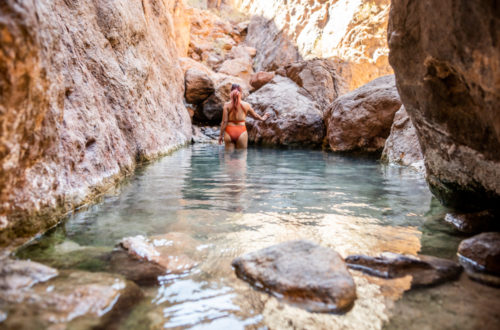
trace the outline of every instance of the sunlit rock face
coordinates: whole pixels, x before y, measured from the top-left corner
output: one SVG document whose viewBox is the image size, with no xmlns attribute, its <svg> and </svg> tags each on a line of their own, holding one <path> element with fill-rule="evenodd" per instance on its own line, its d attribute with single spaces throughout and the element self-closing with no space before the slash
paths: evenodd
<svg viewBox="0 0 500 330">
<path fill-rule="evenodd" d="M 388 33 L 390 52 L 390 61 L 395 71 L 398 89 L 403 103 L 417 131 L 424 155 L 429 184 L 434 193 L 444 204 L 466 211 L 500 207 L 500 91 L 500 45 L 499 41 L 500 21 L 499 6 L 493 1 L 412 1 L 394 0 L 392 4 Z"/>
<path fill-rule="evenodd" d="M 55 224 L 54 216 L 81 204 L 126 172 L 131 170 L 138 159 L 150 158 L 169 151 L 189 140 L 191 133 L 190 119 L 183 102 L 184 87 L 183 74 L 178 62 L 173 13 L 181 5 L 175 1 L 50 1 L 7 1 L 2 2 L 0 9 L 0 118 L 2 125 L 0 132 L 0 244 L 11 243 L 14 237 L 31 235 Z"/>
<path fill-rule="evenodd" d="M 323 58 L 330 58 L 336 60 L 342 76 L 348 80 L 350 91 L 378 77 L 393 73 L 387 59 L 388 51 L 386 36 L 386 30 L 390 5 L 390 0 L 343 0 L 323 1 L 295 0 L 291 1 L 281 0 L 233 0 L 234 6 L 244 12 L 254 15 L 248 29 L 247 42 L 258 50 L 255 66 L 255 70 L 274 70 L 281 66 L 300 59 Z"/>
</svg>

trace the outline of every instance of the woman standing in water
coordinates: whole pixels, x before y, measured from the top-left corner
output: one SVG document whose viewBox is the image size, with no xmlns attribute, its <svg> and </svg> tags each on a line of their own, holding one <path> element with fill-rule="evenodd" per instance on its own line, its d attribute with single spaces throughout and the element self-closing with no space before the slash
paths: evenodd
<svg viewBox="0 0 500 330">
<path fill-rule="evenodd" d="M 219 140 L 219 144 L 221 144 L 223 138 L 225 143 L 225 148 L 247 148 L 248 140 L 248 136 L 245 124 L 246 115 L 248 114 L 257 119 L 264 121 L 270 116 L 267 113 L 263 116 L 258 115 L 247 102 L 241 101 L 242 88 L 237 84 L 233 84 L 231 88 L 230 101 L 225 103 L 223 107 L 223 112 Z"/>
</svg>

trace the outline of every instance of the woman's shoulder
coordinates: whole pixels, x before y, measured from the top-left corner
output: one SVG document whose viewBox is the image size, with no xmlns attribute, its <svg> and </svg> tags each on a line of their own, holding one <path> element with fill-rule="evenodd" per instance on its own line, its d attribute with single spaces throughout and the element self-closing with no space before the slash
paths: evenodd
<svg viewBox="0 0 500 330">
<path fill-rule="evenodd" d="M 247 109 L 252 106 L 247 102 L 243 101 L 241 101 L 241 105 L 246 109 Z"/>
</svg>

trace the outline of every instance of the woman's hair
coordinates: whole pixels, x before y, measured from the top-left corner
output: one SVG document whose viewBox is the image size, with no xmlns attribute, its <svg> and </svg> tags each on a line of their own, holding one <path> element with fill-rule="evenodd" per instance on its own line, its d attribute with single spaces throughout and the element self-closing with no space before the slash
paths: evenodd
<svg viewBox="0 0 500 330">
<path fill-rule="evenodd" d="M 242 88 L 237 84 L 232 84 L 231 89 L 230 97 L 231 101 L 231 107 L 229 112 L 237 111 L 237 109 L 240 104 L 240 96 L 242 92 Z"/>
</svg>

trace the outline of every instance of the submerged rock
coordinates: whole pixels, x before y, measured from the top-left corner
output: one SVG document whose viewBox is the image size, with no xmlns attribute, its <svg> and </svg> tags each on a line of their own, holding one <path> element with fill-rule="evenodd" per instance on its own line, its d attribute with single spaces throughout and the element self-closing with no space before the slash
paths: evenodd
<svg viewBox="0 0 500 330">
<path fill-rule="evenodd" d="M 104 327 L 108 322 L 115 321 L 120 314 L 128 309 L 142 298 L 142 291 L 133 283 L 125 280 L 120 276 L 104 273 L 76 271 L 62 271 L 60 275 L 44 283 L 38 284 L 29 289 L 6 292 L 0 289 L 0 309 L 7 314 L 7 318 L 1 324 L 7 328 L 24 328 L 29 320 L 30 327 L 41 328 L 48 328 L 52 326 L 59 326 L 63 328 L 86 328 L 99 326 Z"/>
<path fill-rule="evenodd" d="M 255 90 L 257 90 L 269 82 L 275 77 L 275 73 L 273 72 L 269 72 L 261 71 L 252 75 L 250 82 L 251 87 Z"/>
<path fill-rule="evenodd" d="M 185 77 L 185 97 L 187 102 L 193 104 L 197 104 L 202 102 L 210 96 L 214 91 L 214 84 L 209 75 L 202 71 L 193 68 L 186 70 Z"/>
<path fill-rule="evenodd" d="M 486 232 L 500 229 L 500 225 L 497 220 L 497 216 L 490 210 L 486 210 L 484 211 L 468 213 L 458 213 L 454 212 L 446 214 L 444 220 L 455 228 L 461 232 L 469 234 L 477 234 L 482 232 Z"/>
<path fill-rule="evenodd" d="M 325 131 L 322 114 L 315 102 L 310 99 L 308 93 L 302 89 L 289 79 L 281 76 L 276 76 L 273 80 L 248 97 L 247 102 L 249 102 L 256 112 L 262 114 L 269 113 L 270 117 L 265 121 L 258 121 L 248 116 L 247 123 L 249 141 L 259 144 L 290 146 L 310 146 L 314 147 L 321 146 Z"/>
<path fill-rule="evenodd" d="M 372 257 L 364 255 L 354 255 L 348 256 L 345 260 L 349 268 L 356 269 L 371 275 L 388 279 L 412 275 L 411 288 L 429 286 L 457 279 L 462 270 L 458 264 L 450 260 L 430 256 L 420 255 L 418 256 L 404 255 L 393 253 L 384 253 L 378 257 Z"/>
<path fill-rule="evenodd" d="M 410 3 L 405 0 L 392 0 L 387 36 L 390 48 L 389 59 L 397 78 L 397 84 L 406 109 L 411 117 L 418 133 L 424 155 L 428 181 L 432 191 L 445 205 L 455 208 L 461 212 L 475 212 L 486 209 L 500 209 L 500 95 L 500 71 L 499 14 L 497 1 L 417 1 Z"/>
<path fill-rule="evenodd" d="M 111 256 L 110 262 L 112 270 L 125 276 L 126 278 L 141 284 L 153 284 L 157 282 L 158 276 L 169 274 L 182 274 L 196 266 L 198 264 L 186 254 L 188 245 L 191 251 L 195 248 L 196 242 L 188 236 L 180 233 L 170 233 L 163 235 L 155 236 L 148 238 L 140 235 L 133 237 L 124 238 L 120 243 L 120 248 L 114 251 Z"/>
<path fill-rule="evenodd" d="M 500 286 L 500 232 L 490 232 L 477 235 L 465 240 L 460 243 L 458 250 L 459 261 L 465 269 L 468 276 L 473 279 L 483 283 L 496 286 Z"/>
<path fill-rule="evenodd" d="M 382 154 L 381 161 L 388 163 L 393 163 L 414 168 L 420 172 L 425 172 L 424 161 L 420 145 L 415 128 L 403 105 L 397 112 L 396 112 L 389 136 L 386 140 Z"/>
<path fill-rule="evenodd" d="M 26 260 L 15 260 L 5 257 L 0 259 L 0 291 L 5 293 L 6 292 L 29 288 L 38 283 L 44 282 L 58 275 L 58 271 L 57 270 L 39 263 Z"/>
<path fill-rule="evenodd" d="M 390 133 L 391 127 L 396 111 L 401 107 L 401 103 L 395 83 L 395 79 L 393 75 L 378 78 L 355 90 L 336 99 L 327 111 L 325 115 L 326 129 L 326 137 L 330 147 L 334 151 L 352 151 L 373 152 L 382 151 L 386 140 Z"/>
<path fill-rule="evenodd" d="M 313 312 L 342 312 L 350 309 L 356 298 L 356 289 L 354 281 L 340 255 L 334 250 L 320 246 L 308 241 L 298 240 L 283 243 L 241 256 L 233 260 L 232 264 L 238 277 L 248 282 L 258 289 L 266 291 L 279 297 L 283 297 L 287 302 L 297 305 Z"/>
</svg>

